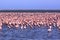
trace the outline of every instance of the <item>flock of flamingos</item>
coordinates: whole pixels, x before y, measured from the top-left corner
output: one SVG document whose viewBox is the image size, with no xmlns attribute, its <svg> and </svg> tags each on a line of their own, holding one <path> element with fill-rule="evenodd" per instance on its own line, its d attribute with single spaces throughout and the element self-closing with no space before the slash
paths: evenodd
<svg viewBox="0 0 60 40">
<path fill-rule="evenodd" d="M 2 29 L 2 27 L 3 23 L 7 24 L 9 28 L 14 27 L 19 28 L 17 27 L 21 27 L 21 29 L 26 28 L 27 28 L 27 27 L 29 24 L 32 29 L 34 27 L 31 25 L 37 25 L 39 28 L 42 24 L 44 26 L 48 26 L 49 27 L 48 31 L 51 31 L 51 28 L 54 26 L 58 27 L 60 30 L 60 13 L 56 12 L 58 13 L 54 12 L 49 12 L 51 13 L 47 12 L 44 13 L 40 12 L 0 12 L 0 29 Z"/>
</svg>

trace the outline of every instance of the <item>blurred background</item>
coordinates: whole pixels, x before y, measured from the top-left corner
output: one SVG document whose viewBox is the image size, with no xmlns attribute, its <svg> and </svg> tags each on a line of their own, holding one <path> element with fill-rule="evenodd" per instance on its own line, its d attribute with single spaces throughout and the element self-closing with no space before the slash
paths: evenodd
<svg viewBox="0 0 60 40">
<path fill-rule="evenodd" d="M 57 10 L 58 9 L 59 11 L 60 7 L 60 0 L 0 0 L 0 9 L 50 9 L 55 10 L 53 9 Z"/>
</svg>

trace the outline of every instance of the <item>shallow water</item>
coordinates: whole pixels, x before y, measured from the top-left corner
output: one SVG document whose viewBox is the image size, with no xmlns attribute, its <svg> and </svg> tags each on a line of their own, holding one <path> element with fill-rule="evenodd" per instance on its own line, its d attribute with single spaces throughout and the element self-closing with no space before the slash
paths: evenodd
<svg viewBox="0 0 60 40">
<path fill-rule="evenodd" d="M 53 27 L 51 32 L 48 32 L 47 29 L 49 28 L 46 27 L 42 27 L 44 26 L 40 27 L 36 27 L 30 28 L 29 25 L 26 29 L 22 29 L 18 28 L 17 29 L 15 28 L 11 28 L 9 29 L 5 24 L 4 26 L 3 24 L 2 29 L 0 32 L 0 40 L 60 40 L 60 29 L 59 31 L 57 27 Z"/>
</svg>

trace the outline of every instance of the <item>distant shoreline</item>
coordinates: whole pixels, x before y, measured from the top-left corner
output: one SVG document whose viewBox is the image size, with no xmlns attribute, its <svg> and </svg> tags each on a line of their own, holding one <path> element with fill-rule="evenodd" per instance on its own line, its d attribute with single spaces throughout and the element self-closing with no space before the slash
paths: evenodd
<svg viewBox="0 0 60 40">
<path fill-rule="evenodd" d="M 60 10 L 0 10 L 0 12 L 60 12 Z"/>
</svg>

